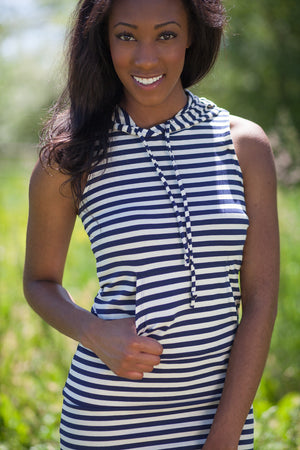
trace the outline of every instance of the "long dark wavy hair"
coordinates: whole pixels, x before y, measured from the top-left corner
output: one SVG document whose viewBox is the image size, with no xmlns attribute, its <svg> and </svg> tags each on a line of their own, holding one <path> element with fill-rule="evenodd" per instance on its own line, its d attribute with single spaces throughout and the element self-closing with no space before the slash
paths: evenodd
<svg viewBox="0 0 300 450">
<path fill-rule="evenodd" d="M 41 137 L 40 155 L 44 165 L 51 167 L 58 167 L 61 172 L 68 175 L 71 188 L 77 207 L 81 198 L 84 181 L 94 165 L 106 158 L 108 147 L 108 138 L 112 114 L 122 95 L 122 86 L 113 66 L 110 54 L 108 36 L 108 23 L 109 13 L 114 0 L 80 0 L 75 10 L 73 26 L 70 33 L 67 57 L 68 69 L 68 75 L 66 87 L 51 112 L 50 118 L 45 125 Z M 225 13 L 221 0 L 182 0 L 187 10 L 192 43 L 186 52 L 185 64 L 181 76 L 183 88 L 187 88 L 195 84 L 207 74 L 215 62 L 220 46 L 225 19 Z"/>
</svg>

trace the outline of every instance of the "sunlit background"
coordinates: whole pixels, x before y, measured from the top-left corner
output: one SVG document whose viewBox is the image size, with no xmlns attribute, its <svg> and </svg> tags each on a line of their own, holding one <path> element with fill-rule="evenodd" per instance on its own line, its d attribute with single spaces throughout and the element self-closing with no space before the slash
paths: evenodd
<svg viewBox="0 0 300 450">
<path fill-rule="evenodd" d="M 75 2 L 71 0 L 0 0 L 0 284 L 0 450 L 41 449 L 58 449 L 58 428 L 62 389 L 75 345 L 71 340 L 60 335 L 40 320 L 27 306 L 22 293 L 22 273 L 28 205 L 27 196 L 29 177 L 36 159 L 39 133 L 48 110 L 63 87 L 65 71 L 63 50 L 67 24 Z M 300 162 L 299 141 L 300 119 L 300 27 L 300 2 L 296 0 L 224 0 L 228 13 L 228 24 L 219 60 L 213 72 L 192 91 L 207 97 L 234 113 L 258 122 L 269 135 L 275 154 L 279 184 L 278 195 L 281 237 L 281 281 L 278 317 L 266 370 L 255 402 L 256 422 L 255 449 L 260 450 L 300 450 L 300 192 Z M 68 260 L 64 282 L 78 303 L 89 308 L 97 289 L 94 263 L 87 239 L 79 222 L 76 226 Z"/>
</svg>

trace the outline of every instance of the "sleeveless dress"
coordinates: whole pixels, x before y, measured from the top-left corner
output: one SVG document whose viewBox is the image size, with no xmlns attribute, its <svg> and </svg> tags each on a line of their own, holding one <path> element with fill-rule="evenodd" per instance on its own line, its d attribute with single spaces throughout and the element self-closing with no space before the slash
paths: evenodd
<svg viewBox="0 0 300 450">
<path fill-rule="evenodd" d="M 64 402 L 61 420 L 61 449 L 103 449 L 126 450 L 201 449 L 208 435 L 222 392 L 230 352 L 238 324 L 238 309 L 240 301 L 239 276 L 247 230 L 249 224 L 246 212 L 242 176 L 230 134 L 229 113 L 205 99 L 200 99 L 187 90 L 188 102 L 180 112 L 167 122 L 148 129 L 139 128 L 124 110 L 117 106 L 114 114 L 107 162 L 94 167 L 90 175 L 83 195 L 79 214 L 89 238 L 96 260 L 99 288 L 91 312 L 105 320 L 134 317 L 138 335 L 149 336 L 159 341 L 164 346 L 160 364 L 150 373 L 145 373 L 143 380 L 133 381 L 118 377 L 90 350 L 79 344 L 74 356 L 64 391 Z M 251 408 L 240 438 L 239 449 L 253 449 L 253 416 Z"/>
</svg>

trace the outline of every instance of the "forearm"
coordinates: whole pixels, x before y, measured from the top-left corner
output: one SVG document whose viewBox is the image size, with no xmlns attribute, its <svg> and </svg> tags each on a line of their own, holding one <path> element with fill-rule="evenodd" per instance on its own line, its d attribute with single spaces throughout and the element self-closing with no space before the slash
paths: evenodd
<svg viewBox="0 0 300 450">
<path fill-rule="evenodd" d="M 46 322 L 59 331 L 77 341 L 83 343 L 88 340 L 88 332 L 95 321 L 100 323 L 100 319 L 96 318 L 93 314 L 77 305 L 72 299 L 70 295 L 60 284 L 49 281 L 37 280 L 29 281 L 24 279 L 24 294 L 29 304 L 38 315 L 43 318 Z"/>
<path fill-rule="evenodd" d="M 264 368 L 269 348 L 276 313 L 276 309 L 271 305 L 265 308 L 259 307 L 248 307 L 239 326 L 231 353 L 223 392 L 210 434 L 204 447 L 205 450 L 213 449 L 218 450 L 232 450 L 237 448 L 241 432 L 256 393 Z"/>
<path fill-rule="evenodd" d="M 135 380 L 142 379 L 145 372 L 151 372 L 154 366 L 160 363 L 160 356 L 163 350 L 160 344 L 151 338 L 137 336 L 134 318 L 127 318 L 116 320 L 103 320 L 75 304 L 70 295 L 60 284 L 48 281 L 32 281 L 28 282 L 25 277 L 24 286 L 24 292 L 30 306 L 49 324 L 64 334 L 72 338 L 91 350 L 115 373 L 122 377 Z"/>
</svg>

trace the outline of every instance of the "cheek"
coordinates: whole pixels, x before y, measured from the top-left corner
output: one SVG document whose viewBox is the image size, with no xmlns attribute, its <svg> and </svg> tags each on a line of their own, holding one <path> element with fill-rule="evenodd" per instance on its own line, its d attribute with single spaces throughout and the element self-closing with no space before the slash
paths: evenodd
<svg viewBox="0 0 300 450">
<path fill-rule="evenodd" d="M 175 69 L 175 66 L 181 69 L 184 65 L 185 59 L 186 49 L 185 45 L 181 47 L 177 47 L 173 49 L 169 49 L 169 50 L 165 58 L 167 59 L 169 65 L 172 65 Z"/>
<path fill-rule="evenodd" d="M 112 60 L 115 70 L 117 73 L 128 67 L 129 61 L 129 55 L 127 55 L 127 52 L 122 49 L 118 48 L 117 46 L 111 45 L 110 46 L 110 51 Z"/>
</svg>

